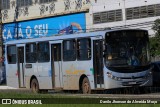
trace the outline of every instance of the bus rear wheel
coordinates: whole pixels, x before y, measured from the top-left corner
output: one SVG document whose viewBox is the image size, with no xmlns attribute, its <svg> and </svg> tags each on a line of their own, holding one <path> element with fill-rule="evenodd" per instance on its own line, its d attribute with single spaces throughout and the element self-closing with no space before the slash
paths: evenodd
<svg viewBox="0 0 160 107">
<path fill-rule="evenodd" d="M 86 76 L 83 80 L 82 85 L 82 90 L 83 94 L 91 94 L 91 89 L 89 81 L 87 77 Z"/>
<path fill-rule="evenodd" d="M 39 93 L 39 85 L 37 79 L 32 79 L 31 84 L 31 88 L 32 92 L 37 93 Z"/>
</svg>

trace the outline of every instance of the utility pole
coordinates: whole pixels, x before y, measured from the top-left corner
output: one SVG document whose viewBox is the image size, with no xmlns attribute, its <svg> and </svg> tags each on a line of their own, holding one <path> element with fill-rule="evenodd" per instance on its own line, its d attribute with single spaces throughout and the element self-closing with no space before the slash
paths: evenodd
<svg viewBox="0 0 160 107">
<path fill-rule="evenodd" d="M 2 0 L 0 0 L 0 57 L 2 57 L 4 53 L 3 52 L 3 39 L 2 34 L 3 30 L 2 17 L 2 11 L 1 13 L 2 9 Z"/>
<path fill-rule="evenodd" d="M 15 9 L 15 15 L 14 19 L 15 25 L 15 30 L 16 38 L 18 41 L 19 37 L 19 31 L 18 30 L 19 28 L 17 20 L 18 18 L 18 4 Z"/>
</svg>

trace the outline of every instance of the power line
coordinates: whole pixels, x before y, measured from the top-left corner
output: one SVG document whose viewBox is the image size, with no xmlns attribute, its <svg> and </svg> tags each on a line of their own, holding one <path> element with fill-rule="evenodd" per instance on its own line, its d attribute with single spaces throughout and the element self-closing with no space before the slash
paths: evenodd
<svg viewBox="0 0 160 107">
<path fill-rule="evenodd" d="M 34 31 L 33 33 L 29 33 L 30 35 L 35 35 L 36 34 L 36 35 L 51 35 L 54 34 L 55 32 L 53 33 L 52 32 L 47 32 L 47 33 L 35 33 Z M 116 29 L 130 28 L 131 27 L 121 26 L 121 27 L 111 27 L 111 29 L 115 29 L 116 30 Z M 91 29 L 83 29 L 83 30 L 89 31 L 95 29 L 103 30 L 104 28 L 91 28 Z M 137 29 L 142 29 L 142 28 L 149 28 L 153 26 L 141 26 L 141 27 L 138 27 L 136 26 Z M 18 34 L 18 35 L 21 34 L 22 35 L 28 34 L 28 33 L 24 33 L 24 32 L 22 32 L 20 33 L 20 32 L 16 33 L 16 34 Z M 15 33 L 11 32 L 12 34 L 15 34 Z M 151 29 L 149 29 L 150 31 Z M 54 31 L 54 30 L 53 30 Z M 56 30 L 57 31 L 57 30 Z M 82 33 L 83 33 L 83 32 Z"/>
<path fill-rule="evenodd" d="M 150 21 L 151 22 L 135 23 L 135 24 L 125 25 L 126 27 L 139 27 L 139 26 L 150 25 L 154 24 L 154 21 Z M 43 29 L 42 27 L 41 29 L 29 28 L 29 29 L 32 29 L 32 30 L 62 30 L 60 28 L 49 28 L 49 29 Z M 4 26 L 4 27 L 8 27 L 8 30 L 9 28 L 15 28 L 15 26 Z M 28 28 L 24 28 L 24 27 L 18 27 L 18 29 L 25 29 L 25 30 L 28 29 Z M 118 28 L 123 26 L 115 26 L 110 28 Z M 82 29 L 82 30 L 89 30 L 92 29 L 92 28 L 89 28 L 89 29 Z M 83 25 L 83 26 L 91 26 L 91 24 L 90 25 L 88 24 L 88 25 Z M 77 30 L 77 29 L 73 29 L 73 30 Z M 95 25 L 96 26 L 96 25 Z M 123 25 L 124 26 L 124 25 Z M 94 28 L 94 27 L 93 28 Z M 97 28 L 98 29 L 98 28 Z"/>
</svg>

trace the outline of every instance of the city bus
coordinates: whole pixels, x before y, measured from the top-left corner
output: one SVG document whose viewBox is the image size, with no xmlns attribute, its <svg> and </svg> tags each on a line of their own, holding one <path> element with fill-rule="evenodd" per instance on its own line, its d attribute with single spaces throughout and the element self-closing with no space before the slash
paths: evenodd
<svg viewBox="0 0 160 107">
<path fill-rule="evenodd" d="M 147 30 L 135 29 L 123 29 L 115 30 L 111 29 L 109 30 L 95 31 L 84 33 L 78 33 L 65 35 L 45 37 L 29 39 L 23 39 L 19 40 L 9 41 L 5 43 L 5 50 L 6 70 L 7 86 L 18 88 L 25 88 L 30 89 L 34 92 L 39 92 L 42 90 L 79 90 L 85 94 L 90 94 L 94 90 L 103 90 L 119 88 L 132 87 L 136 86 L 141 87 L 152 86 L 152 77 L 150 56 L 149 49 L 149 38 Z"/>
</svg>

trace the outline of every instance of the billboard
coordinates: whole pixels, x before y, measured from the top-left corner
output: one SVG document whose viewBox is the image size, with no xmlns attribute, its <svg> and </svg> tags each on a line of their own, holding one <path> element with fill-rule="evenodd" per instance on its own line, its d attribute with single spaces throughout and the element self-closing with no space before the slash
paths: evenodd
<svg viewBox="0 0 160 107">
<path fill-rule="evenodd" d="M 56 34 L 71 34 L 75 32 L 84 31 L 86 28 L 85 13 L 78 13 L 80 14 L 75 14 L 63 16 L 53 17 L 46 18 L 34 20 L 26 21 L 21 22 L 13 23 L 4 24 L 3 27 L 3 31 L 2 33 L 4 42 L 12 40 L 21 39 L 32 38 L 36 38 L 46 36 L 52 36 Z"/>
</svg>

